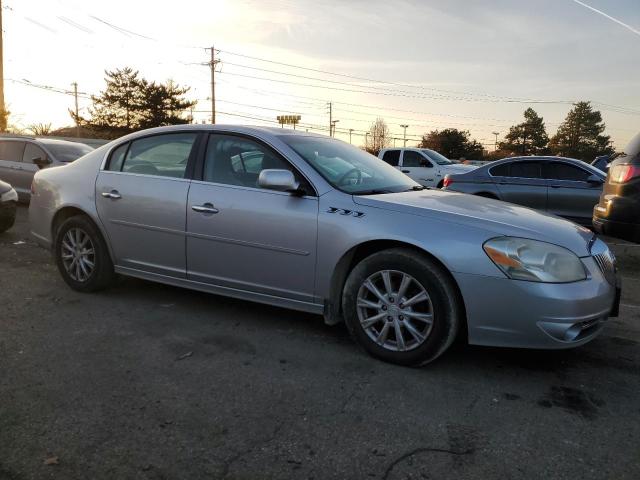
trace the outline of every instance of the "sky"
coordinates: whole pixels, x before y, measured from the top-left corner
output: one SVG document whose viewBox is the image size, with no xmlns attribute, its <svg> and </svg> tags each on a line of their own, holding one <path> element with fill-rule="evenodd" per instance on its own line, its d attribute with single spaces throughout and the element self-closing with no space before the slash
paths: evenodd
<svg viewBox="0 0 640 480">
<path fill-rule="evenodd" d="M 621 150 L 640 128 L 640 0 L 367 0 L 336 1 L 322 0 L 195 0 L 172 1 L 96 0 L 2 0 L 3 10 L 5 101 L 11 114 L 9 123 L 24 129 L 32 124 L 73 125 L 67 109 L 73 108 L 73 96 L 58 91 L 70 91 L 72 82 L 78 82 L 80 113 L 86 115 L 91 103 L 89 96 L 104 89 L 104 71 L 130 66 L 149 80 L 172 81 L 191 88 L 188 96 L 199 101 L 193 116 L 198 123 L 210 121 L 210 53 L 204 48 L 214 45 L 219 62 L 216 73 L 217 123 L 274 125 L 276 115 L 301 114 L 301 128 L 326 133 L 329 123 L 328 105 L 331 101 L 337 137 L 354 143 L 362 145 L 364 133 L 378 116 L 385 119 L 399 147 L 403 142 L 403 125 L 407 125 L 408 146 L 414 144 L 427 131 L 451 127 L 467 130 L 489 149 L 508 132 L 509 126 L 522 121 L 522 113 L 529 105 L 543 117 L 551 137 L 575 100 L 590 100 L 601 113 L 615 147 Z M 59 90 L 37 88 L 38 84 Z"/>
</svg>

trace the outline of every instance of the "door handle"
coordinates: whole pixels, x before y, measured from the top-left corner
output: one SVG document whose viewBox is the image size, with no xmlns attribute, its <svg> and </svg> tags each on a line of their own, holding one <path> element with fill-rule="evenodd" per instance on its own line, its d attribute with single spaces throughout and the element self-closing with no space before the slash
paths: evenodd
<svg viewBox="0 0 640 480">
<path fill-rule="evenodd" d="M 110 192 L 102 192 L 102 196 L 106 198 L 113 199 L 118 199 L 122 198 L 118 191 L 117 190 L 113 190 Z"/>
<path fill-rule="evenodd" d="M 214 205 L 210 203 L 206 203 L 202 205 L 193 205 L 191 206 L 192 210 L 200 213 L 204 213 L 215 214 L 219 212 L 219 210 L 213 206 Z"/>
<path fill-rule="evenodd" d="M 410 173 L 410 170 L 401 170 L 402 173 Z"/>
</svg>

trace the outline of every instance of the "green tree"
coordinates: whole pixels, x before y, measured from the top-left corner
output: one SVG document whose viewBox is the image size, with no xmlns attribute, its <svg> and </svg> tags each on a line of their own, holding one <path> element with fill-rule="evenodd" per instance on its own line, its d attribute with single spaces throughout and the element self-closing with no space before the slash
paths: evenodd
<svg viewBox="0 0 640 480">
<path fill-rule="evenodd" d="M 574 103 L 574 108 L 569 111 L 564 121 L 559 127 L 556 134 L 551 138 L 549 145 L 551 152 L 556 155 L 579 159 L 590 163 L 596 156 L 610 154 L 614 152 L 609 135 L 603 135 L 605 128 L 600 111 L 594 110 L 589 102 L 583 102 Z"/>
<path fill-rule="evenodd" d="M 525 121 L 510 128 L 509 133 L 505 136 L 505 140 L 499 144 L 499 149 L 511 152 L 511 154 L 528 155 L 542 155 L 548 153 L 548 147 L 549 139 L 546 132 L 543 118 L 538 115 L 536 111 L 531 108 L 527 108 L 524 113 Z"/>
<path fill-rule="evenodd" d="M 428 148 L 434 150 L 451 159 L 481 159 L 483 155 L 483 147 L 478 141 L 471 139 L 469 131 L 464 131 L 453 128 L 448 128 L 440 131 L 434 130 L 424 135 L 419 145 L 422 148 Z"/>
<path fill-rule="evenodd" d="M 189 91 L 189 87 L 181 87 L 170 81 L 165 84 L 148 81 L 139 75 L 137 71 L 127 67 L 111 71 L 105 71 L 106 89 L 96 96 L 92 96 L 93 105 L 89 110 L 90 119 L 80 117 L 76 118 L 74 113 L 70 112 L 72 117 L 80 126 L 89 131 L 96 137 L 105 138 L 115 138 L 136 130 L 167 125 L 190 123 L 190 118 L 183 115 L 197 103 L 184 97 Z"/>
</svg>

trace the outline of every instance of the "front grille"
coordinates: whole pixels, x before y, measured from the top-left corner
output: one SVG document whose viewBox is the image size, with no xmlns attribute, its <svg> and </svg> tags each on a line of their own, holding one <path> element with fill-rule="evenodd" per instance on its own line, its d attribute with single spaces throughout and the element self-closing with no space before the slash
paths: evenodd
<svg viewBox="0 0 640 480">
<path fill-rule="evenodd" d="M 614 256 L 612 252 L 607 248 L 604 252 L 597 253 L 592 256 L 603 274 L 606 280 L 612 285 L 616 286 L 616 261 Z"/>
</svg>

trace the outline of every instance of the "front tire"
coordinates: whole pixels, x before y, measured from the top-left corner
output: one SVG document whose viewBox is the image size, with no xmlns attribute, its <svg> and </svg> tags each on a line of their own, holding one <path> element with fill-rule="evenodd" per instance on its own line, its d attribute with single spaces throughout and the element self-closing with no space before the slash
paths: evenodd
<svg viewBox="0 0 640 480">
<path fill-rule="evenodd" d="M 54 246 L 54 254 L 58 268 L 65 282 L 76 291 L 85 292 L 92 292 L 101 290 L 111 285 L 115 278 L 114 268 L 105 242 L 97 227 L 87 217 L 80 215 L 69 218 L 63 222 L 57 230 Z"/>
<path fill-rule="evenodd" d="M 462 321 L 462 307 L 457 289 L 448 273 L 442 267 L 425 255 L 409 249 L 395 248 L 376 253 L 359 262 L 348 276 L 343 293 L 342 304 L 346 324 L 352 336 L 371 355 L 384 361 L 407 366 L 424 365 L 438 358 L 454 342 Z"/>
</svg>

